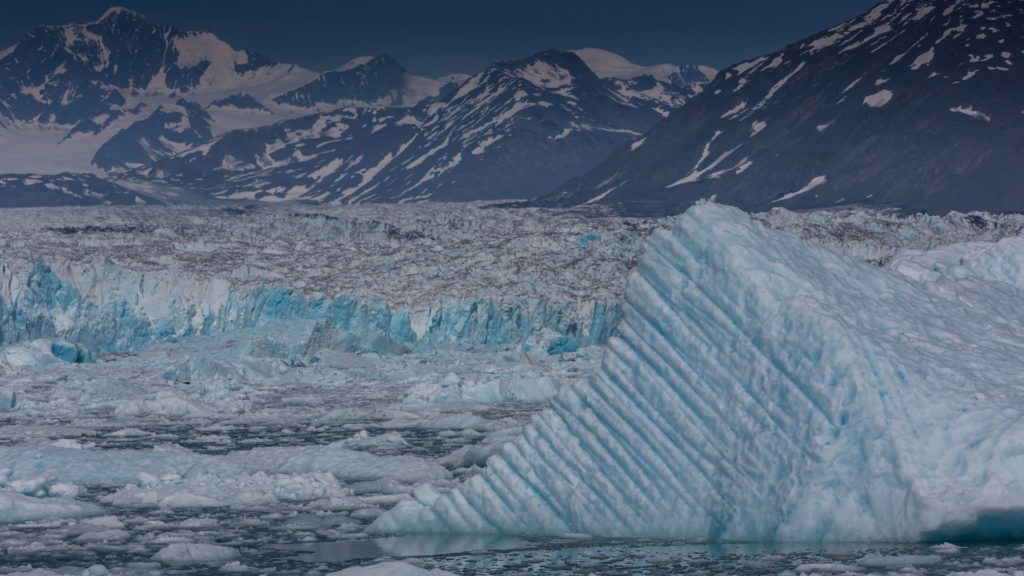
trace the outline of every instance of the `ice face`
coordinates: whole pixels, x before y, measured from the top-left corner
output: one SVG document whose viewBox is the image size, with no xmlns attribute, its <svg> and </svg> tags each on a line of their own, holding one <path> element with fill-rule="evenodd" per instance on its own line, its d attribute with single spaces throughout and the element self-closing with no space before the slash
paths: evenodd
<svg viewBox="0 0 1024 576">
<path fill-rule="evenodd" d="M 226 210 L 162 207 L 158 212 L 142 207 L 104 211 L 13 211 L 0 214 L 3 250 L 0 260 L 0 346 L 38 339 L 68 341 L 41 355 L 25 348 L 22 362 L 85 359 L 107 353 L 136 352 L 159 342 L 295 321 L 319 323 L 308 341 L 295 341 L 277 355 L 309 354 L 325 348 L 386 353 L 442 346 L 512 348 L 561 354 L 606 341 L 620 318 L 625 276 L 640 243 L 657 222 L 515 211 L 460 205 L 456 211 L 444 205 L 423 207 L 360 207 L 305 210 L 283 207 Z"/>
<path fill-rule="evenodd" d="M 611 339 L 601 368 L 592 380 L 564 388 L 546 411 L 488 462 L 486 471 L 431 503 L 409 498 L 378 519 L 371 528 L 382 533 L 446 532 L 551 535 L 582 533 L 602 536 L 757 541 L 909 541 L 944 538 L 1020 538 L 1024 509 L 1022 439 L 1024 432 L 1024 395 L 1018 366 L 1024 347 L 1021 292 L 1007 282 L 1016 259 L 998 253 L 1017 250 L 1017 242 L 1004 241 L 986 253 L 987 260 L 1006 263 L 990 282 L 969 271 L 934 281 L 856 262 L 786 233 L 769 230 L 735 209 L 705 203 L 689 210 L 670 231 L 654 233 L 628 285 L 621 336 Z"/>
</svg>

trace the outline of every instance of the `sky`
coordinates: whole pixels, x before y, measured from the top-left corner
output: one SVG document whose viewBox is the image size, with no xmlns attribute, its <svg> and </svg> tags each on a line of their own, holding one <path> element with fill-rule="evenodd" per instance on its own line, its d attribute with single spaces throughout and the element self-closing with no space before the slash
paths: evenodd
<svg viewBox="0 0 1024 576">
<path fill-rule="evenodd" d="M 412 73 L 434 77 L 456 72 L 475 73 L 493 62 L 522 58 L 545 49 L 604 48 L 643 65 L 662 63 L 710 65 L 719 68 L 775 50 L 825 28 L 869 10 L 876 0 L 361 0 L 0 0 L 0 49 L 13 44 L 37 26 L 95 21 L 112 3 L 134 9 L 160 24 L 170 24 L 181 30 L 208 30 L 238 48 L 253 50 L 275 61 L 293 63 L 318 71 L 336 68 L 356 56 L 390 54 Z"/>
</svg>

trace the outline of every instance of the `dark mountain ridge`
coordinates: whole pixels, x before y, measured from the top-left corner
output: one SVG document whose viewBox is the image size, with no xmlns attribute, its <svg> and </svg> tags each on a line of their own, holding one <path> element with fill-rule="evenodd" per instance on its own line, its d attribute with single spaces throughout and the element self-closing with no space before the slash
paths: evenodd
<svg viewBox="0 0 1024 576">
<path fill-rule="evenodd" d="M 897 0 L 881 3 L 870 12 L 766 56 L 738 64 L 720 73 L 703 91 L 636 142 L 620 148 L 588 174 L 565 185 L 541 201 L 547 205 L 609 204 L 625 214 L 677 214 L 702 197 L 756 212 L 778 206 L 793 209 L 870 206 L 902 211 L 944 213 L 951 210 L 1024 211 L 1024 75 L 1019 64 L 1024 58 L 1024 4 L 1016 0 L 969 1 Z"/>
</svg>

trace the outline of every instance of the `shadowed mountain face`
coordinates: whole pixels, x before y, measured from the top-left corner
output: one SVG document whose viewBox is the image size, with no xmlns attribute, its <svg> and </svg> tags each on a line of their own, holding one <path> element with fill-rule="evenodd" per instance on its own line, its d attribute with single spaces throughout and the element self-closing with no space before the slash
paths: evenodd
<svg viewBox="0 0 1024 576">
<path fill-rule="evenodd" d="M 561 187 L 542 202 L 555 205 L 606 203 L 632 214 L 668 214 L 681 212 L 701 197 L 755 211 L 779 206 L 794 209 L 862 205 L 939 213 L 956 210 L 1024 211 L 1024 73 L 1024 4 L 1014 0 L 979 1 L 895 0 L 877 5 L 871 12 L 766 56 L 736 65 L 720 73 L 702 92 L 643 137 L 620 149 L 588 174 Z"/>
<path fill-rule="evenodd" d="M 589 48 L 572 52 L 546 51 L 521 60 L 498 63 L 473 76 L 457 74 L 435 79 L 412 75 L 389 56 L 359 57 L 334 70 L 318 74 L 234 48 L 208 32 L 182 32 L 124 8 L 112 8 L 92 23 L 40 27 L 0 54 L 0 173 L 44 175 L 88 174 L 162 194 L 169 203 L 184 196 L 193 199 L 300 200 L 318 202 L 376 202 L 534 198 L 593 167 L 617 147 L 635 139 L 699 91 L 715 70 L 671 65 L 639 66 L 604 50 Z M 10 188 L 9 198 L 28 198 L 20 188 L 23 178 L 0 179 L 0 192 Z"/>
<path fill-rule="evenodd" d="M 235 50 L 211 34 L 203 32 L 181 32 L 169 26 L 159 25 L 132 10 L 113 8 L 92 23 L 39 27 L 0 56 L 0 112 L 11 121 L 32 121 L 60 125 L 75 124 L 95 116 L 121 110 L 129 98 L 148 92 L 185 94 L 254 83 L 278 65 L 252 52 Z"/>
<path fill-rule="evenodd" d="M 145 204 L 160 203 L 159 200 L 147 194 L 129 190 L 91 174 L 64 173 L 52 175 L 24 174 L 8 174 L 0 175 L 0 208 L 17 207 L 38 207 Z"/>
<path fill-rule="evenodd" d="M 195 188 L 221 198 L 266 200 L 301 199 L 325 202 L 386 202 L 432 200 L 453 201 L 536 197 L 567 179 L 582 174 L 618 146 L 634 140 L 699 89 L 700 83 L 671 82 L 648 75 L 634 78 L 601 78 L 575 53 L 550 50 L 521 60 L 498 63 L 465 80 L 441 99 L 428 99 L 411 108 L 396 106 L 344 107 L 261 128 L 227 133 L 208 146 L 158 161 L 132 175 L 135 179 L 160 181 L 176 187 Z M 314 104 L 315 95 L 345 87 L 364 89 L 368 78 L 384 78 L 380 92 L 364 92 L 365 98 L 395 102 L 404 72 L 389 59 L 374 59 L 360 65 L 370 69 L 341 71 L 276 99 Z"/>
</svg>

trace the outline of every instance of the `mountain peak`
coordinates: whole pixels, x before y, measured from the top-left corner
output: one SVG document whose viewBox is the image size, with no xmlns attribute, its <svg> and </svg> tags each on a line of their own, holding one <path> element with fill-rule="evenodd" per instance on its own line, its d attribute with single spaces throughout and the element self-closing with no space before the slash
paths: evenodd
<svg viewBox="0 0 1024 576">
<path fill-rule="evenodd" d="M 338 72 L 342 72 L 354 69 L 367 64 L 374 60 L 377 56 L 366 55 L 353 58 L 333 71 Z"/>
<path fill-rule="evenodd" d="M 568 74 L 593 76 L 593 73 L 577 55 L 570 52 L 554 49 L 548 49 L 533 54 L 527 57 L 520 59 L 496 63 L 490 68 L 504 70 L 529 80 L 538 70 L 550 68 L 559 69 Z"/>
<path fill-rule="evenodd" d="M 100 18 L 92 23 L 99 23 L 114 19 L 127 18 L 138 20 L 149 20 L 143 14 L 128 8 L 121 6 L 112 6 L 103 13 Z"/>
<path fill-rule="evenodd" d="M 1018 152 L 1023 132 L 1019 94 L 1024 82 L 1024 70 L 1015 56 L 1024 52 L 1024 4 L 1016 0 L 988 1 L 954 0 L 891 0 L 847 21 L 810 36 L 776 52 L 733 65 L 717 77 L 699 95 L 640 140 L 618 152 L 587 175 L 563 187 L 556 198 L 564 204 L 605 201 L 637 214 L 680 213 L 701 197 L 755 211 L 781 207 L 797 209 L 863 205 L 937 213 L 959 210 L 1020 211 L 1024 206 L 1019 184 L 1024 175 Z"/>
<path fill-rule="evenodd" d="M 644 66 L 638 65 L 618 54 L 602 49 L 589 47 L 569 51 L 579 56 L 598 77 L 603 78 L 631 79 L 644 75 L 650 75 L 660 80 L 666 81 L 674 73 L 678 73 L 679 67 L 671 64 L 662 64 L 651 66 Z"/>
<path fill-rule="evenodd" d="M 667 63 L 651 65 L 639 65 L 618 54 L 602 49 L 589 47 L 569 51 L 578 56 L 599 78 L 618 80 L 633 80 L 646 75 L 659 81 L 677 86 L 697 85 L 706 83 L 715 77 L 717 70 L 708 66 L 683 66 Z"/>
</svg>

